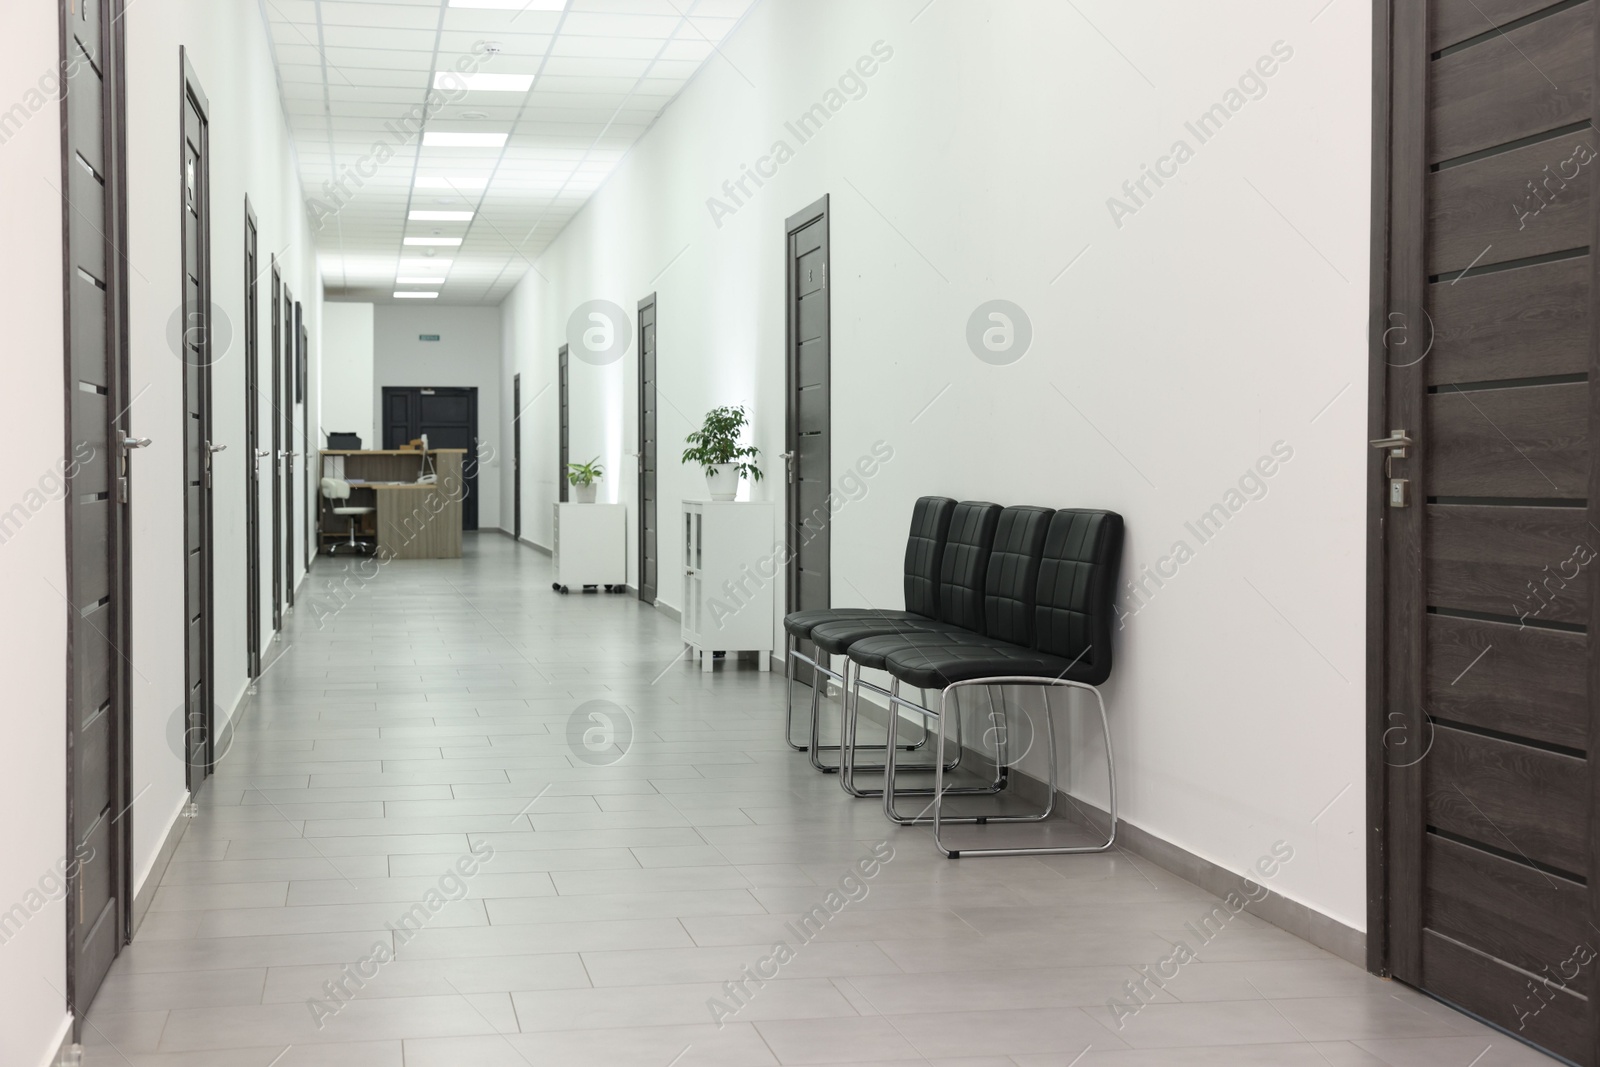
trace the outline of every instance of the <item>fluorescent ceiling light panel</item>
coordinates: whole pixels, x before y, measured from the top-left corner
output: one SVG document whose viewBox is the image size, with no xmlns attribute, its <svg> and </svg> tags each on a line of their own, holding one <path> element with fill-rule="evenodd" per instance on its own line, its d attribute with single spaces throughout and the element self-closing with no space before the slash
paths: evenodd
<svg viewBox="0 0 1600 1067">
<path fill-rule="evenodd" d="M 405 275 L 396 276 L 396 284 L 431 285 L 443 285 L 446 279 L 442 277 L 429 277 Z"/>
<path fill-rule="evenodd" d="M 452 131 L 424 131 L 423 144 L 428 147 L 465 147 L 498 148 L 503 147 L 508 137 L 507 133 L 487 133 Z"/>
<path fill-rule="evenodd" d="M 534 80 L 534 74 L 510 74 L 479 72 L 473 73 L 460 73 L 452 71 L 437 72 L 434 77 L 434 88 L 450 90 L 461 88 L 472 91 L 527 92 Z"/>
<path fill-rule="evenodd" d="M 398 268 L 398 272 L 405 273 L 421 272 L 430 273 L 447 271 L 453 261 L 447 258 L 445 259 L 401 259 Z"/>
<path fill-rule="evenodd" d="M 481 191 L 487 184 L 487 178 L 480 176 L 418 176 L 414 187 L 422 189 L 463 190 Z"/>
<path fill-rule="evenodd" d="M 408 237 L 403 239 L 406 246 L 428 246 L 451 247 L 461 246 L 463 239 L 458 237 Z"/>
<path fill-rule="evenodd" d="M 486 9 L 522 11 L 564 11 L 567 5 L 567 0 L 450 0 L 450 7 L 461 9 Z"/>
<path fill-rule="evenodd" d="M 463 222 L 470 221 L 474 215 L 474 211 L 453 211 L 411 210 L 407 218 L 412 221 Z"/>
<path fill-rule="evenodd" d="M 415 298 L 426 299 L 438 298 L 439 293 L 435 291 L 424 292 L 418 291 L 395 291 L 392 295 L 397 299 Z"/>
</svg>

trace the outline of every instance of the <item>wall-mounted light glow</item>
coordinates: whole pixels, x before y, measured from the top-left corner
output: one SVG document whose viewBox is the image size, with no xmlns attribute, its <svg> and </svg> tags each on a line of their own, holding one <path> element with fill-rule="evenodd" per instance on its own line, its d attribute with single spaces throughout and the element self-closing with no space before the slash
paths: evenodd
<svg viewBox="0 0 1600 1067">
<path fill-rule="evenodd" d="M 411 210 L 407 218 L 411 221 L 465 222 L 471 220 L 474 215 L 473 211 Z"/>
<path fill-rule="evenodd" d="M 435 285 L 444 285 L 445 279 L 441 277 L 434 277 L 401 275 L 396 277 L 396 284 Z"/>
<path fill-rule="evenodd" d="M 480 176 L 417 176 L 414 187 L 421 189 L 464 191 L 480 191 L 487 186 L 487 178 Z"/>
<path fill-rule="evenodd" d="M 423 145 L 430 147 L 472 147 L 499 148 L 503 146 L 508 137 L 508 133 L 481 133 L 454 131 L 425 131 L 423 137 Z"/>
<path fill-rule="evenodd" d="M 534 74 L 460 73 L 452 71 L 435 73 L 433 86 L 438 89 L 456 90 L 462 88 L 473 91 L 527 92 L 534 80 Z"/>
<path fill-rule="evenodd" d="M 437 298 L 440 294 L 435 291 L 424 292 L 418 291 L 396 291 L 392 294 L 395 299 L 405 299 L 409 298 L 418 299 L 430 299 Z"/>
<path fill-rule="evenodd" d="M 567 5 L 567 0 L 450 0 L 450 7 L 464 9 L 485 9 L 527 11 L 564 11 Z"/>
<path fill-rule="evenodd" d="M 455 247 L 461 245 L 463 239 L 458 237 L 405 237 L 404 244 L 408 246 L 424 246 Z"/>
</svg>

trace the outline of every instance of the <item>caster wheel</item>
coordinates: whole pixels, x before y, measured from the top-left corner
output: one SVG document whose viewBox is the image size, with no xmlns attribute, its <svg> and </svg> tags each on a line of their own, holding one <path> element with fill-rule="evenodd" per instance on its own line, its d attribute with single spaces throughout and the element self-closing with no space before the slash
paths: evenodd
<svg viewBox="0 0 1600 1067">
<path fill-rule="evenodd" d="M 552 590 L 559 592 L 563 589 L 560 584 L 556 582 L 552 582 Z"/>
<path fill-rule="evenodd" d="M 569 591 L 568 587 L 564 586 L 559 586 L 559 592 L 563 595 L 568 595 Z"/>
</svg>

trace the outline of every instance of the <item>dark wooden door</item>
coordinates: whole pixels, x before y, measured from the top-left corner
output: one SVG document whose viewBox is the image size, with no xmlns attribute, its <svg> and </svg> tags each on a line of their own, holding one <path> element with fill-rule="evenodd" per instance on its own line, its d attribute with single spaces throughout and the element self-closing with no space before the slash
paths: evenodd
<svg viewBox="0 0 1600 1067">
<path fill-rule="evenodd" d="M 520 373 L 513 376 L 513 454 L 512 458 L 513 476 L 513 507 L 514 539 L 520 540 L 522 528 L 522 491 L 521 476 L 522 430 L 521 377 Z"/>
<path fill-rule="evenodd" d="M 1411 443 L 1372 451 L 1376 580 L 1382 582 L 1371 647 L 1373 810 L 1383 812 L 1372 851 L 1374 914 L 1369 935 L 1373 966 L 1578 1064 L 1596 1064 L 1595 959 L 1595 779 L 1588 756 L 1595 741 L 1594 559 L 1600 550 L 1590 443 L 1596 413 L 1592 338 L 1595 134 L 1591 128 L 1597 5 L 1513 0 L 1392 0 L 1379 6 L 1379 72 L 1378 203 L 1373 360 L 1373 438 L 1401 429 Z"/>
<path fill-rule="evenodd" d="M 476 460 L 478 433 L 478 396 L 476 387 L 386 387 L 382 389 L 384 449 L 402 448 L 410 441 L 427 434 L 430 449 L 463 449 L 465 453 L 463 467 L 464 492 L 462 521 L 464 530 L 477 530 L 479 523 L 479 466 Z"/>
<path fill-rule="evenodd" d="M 657 311 L 656 294 L 652 294 L 639 303 L 638 314 L 639 355 L 638 366 L 638 472 L 639 494 L 637 527 L 639 550 L 639 599 L 653 604 L 657 597 L 658 577 L 657 419 L 656 367 L 657 363 L 656 320 Z"/>
<path fill-rule="evenodd" d="M 829 490 L 831 433 L 830 316 L 828 281 L 829 245 L 828 197 L 821 199 L 786 222 L 787 416 L 786 461 L 787 477 L 785 540 L 790 552 L 787 586 L 787 611 L 807 610 L 830 607 L 830 516 L 827 504 Z M 797 666 L 796 676 L 808 682 L 810 674 Z"/>
<path fill-rule="evenodd" d="M 66 537 L 68 600 L 67 743 L 67 998 L 78 1027 L 126 937 L 130 896 L 126 758 L 129 686 L 126 663 L 129 599 L 127 507 L 132 486 L 131 451 L 150 442 L 130 437 L 125 346 L 126 285 L 118 245 L 125 244 L 125 185 L 122 149 L 121 4 L 103 0 L 65 0 L 62 54 L 76 73 L 62 108 L 65 116 L 62 186 L 67 240 L 63 265 L 66 302 Z"/>
<path fill-rule="evenodd" d="M 561 345 L 558 352 L 558 500 L 566 503 L 569 499 L 569 486 L 567 471 L 570 458 L 569 383 L 569 346 Z"/>
<path fill-rule="evenodd" d="M 276 261 L 273 255 L 270 276 L 271 302 L 271 346 L 269 356 L 271 368 L 271 530 L 272 625 L 275 634 L 282 629 L 284 608 L 283 597 L 283 472 L 286 460 L 283 432 L 284 382 L 281 356 L 284 290 Z"/>
<path fill-rule="evenodd" d="M 298 412 L 297 461 L 302 489 L 300 536 L 302 547 L 301 557 L 305 571 L 309 572 L 313 559 L 313 546 L 317 499 L 311 469 L 317 446 L 312 439 L 309 422 L 309 406 L 307 402 L 309 334 L 303 318 L 303 305 L 297 301 L 294 308 L 295 320 L 295 364 L 296 398 Z"/>
<path fill-rule="evenodd" d="M 244 308 L 245 415 L 246 509 L 246 608 L 247 673 L 252 682 L 260 675 L 261 628 L 260 499 L 261 480 L 260 461 L 266 453 L 260 447 L 259 406 L 260 402 L 258 334 L 259 322 L 258 289 L 258 226 L 248 196 L 245 201 Z"/>
<path fill-rule="evenodd" d="M 210 769 L 214 719 L 213 664 L 213 456 L 220 447 L 213 444 L 211 366 L 214 359 L 211 314 L 208 105 L 183 52 L 182 138 L 180 167 L 184 385 L 183 389 L 185 526 L 186 730 L 187 783 L 191 796 L 197 794 Z"/>
<path fill-rule="evenodd" d="M 297 575 L 295 549 L 296 511 L 296 464 L 299 456 L 295 423 L 295 355 L 297 335 L 295 316 L 296 303 L 288 287 L 283 287 L 281 349 L 275 358 L 281 361 L 282 402 L 276 416 L 282 427 L 283 450 L 282 455 L 283 481 L 281 546 L 283 554 L 283 593 L 286 612 L 293 610 Z"/>
</svg>

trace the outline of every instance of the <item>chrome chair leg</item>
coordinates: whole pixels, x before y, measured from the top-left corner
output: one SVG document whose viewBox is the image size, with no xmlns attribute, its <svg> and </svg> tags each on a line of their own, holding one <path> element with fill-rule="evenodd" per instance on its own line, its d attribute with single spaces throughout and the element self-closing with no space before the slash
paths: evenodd
<svg viewBox="0 0 1600 1067">
<path fill-rule="evenodd" d="M 793 634 L 786 633 L 786 658 L 785 662 L 786 692 L 785 740 L 794 751 L 806 751 L 806 746 L 797 744 L 793 740 L 793 720 L 794 716 L 793 699 L 793 692 L 795 681 L 795 662 L 798 654 L 797 641 Z"/>
<path fill-rule="evenodd" d="M 1096 686 L 1065 680 L 1016 677 L 1000 679 L 980 679 L 951 685 L 943 691 L 938 719 L 939 748 L 943 746 L 945 713 L 951 691 L 963 686 L 975 684 L 1006 684 L 1042 686 L 1045 690 L 1044 710 L 1047 751 L 1049 798 L 1044 811 L 1036 815 L 945 818 L 942 813 L 942 798 L 948 791 L 943 789 L 942 763 L 935 772 L 935 793 L 932 805 L 932 821 L 935 845 L 942 854 L 950 858 L 962 856 L 1076 854 L 1104 852 L 1114 847 L 1117 830 L 1117 806 L 1114 757 L 1108 719 L 1102 695 Z M 945 823 L 1036 822 L 1047 820 L 1054 811 L 1058 780 L 1053 712 L 1049 690 L 1060 687 L 1087 689 L 1096 695 L 1106 747 L 1108 779 L 1109 832 L 1104 842 L 1085 846 L 951 849 L 945 846 L 940 832 Z"/>
</svg>

